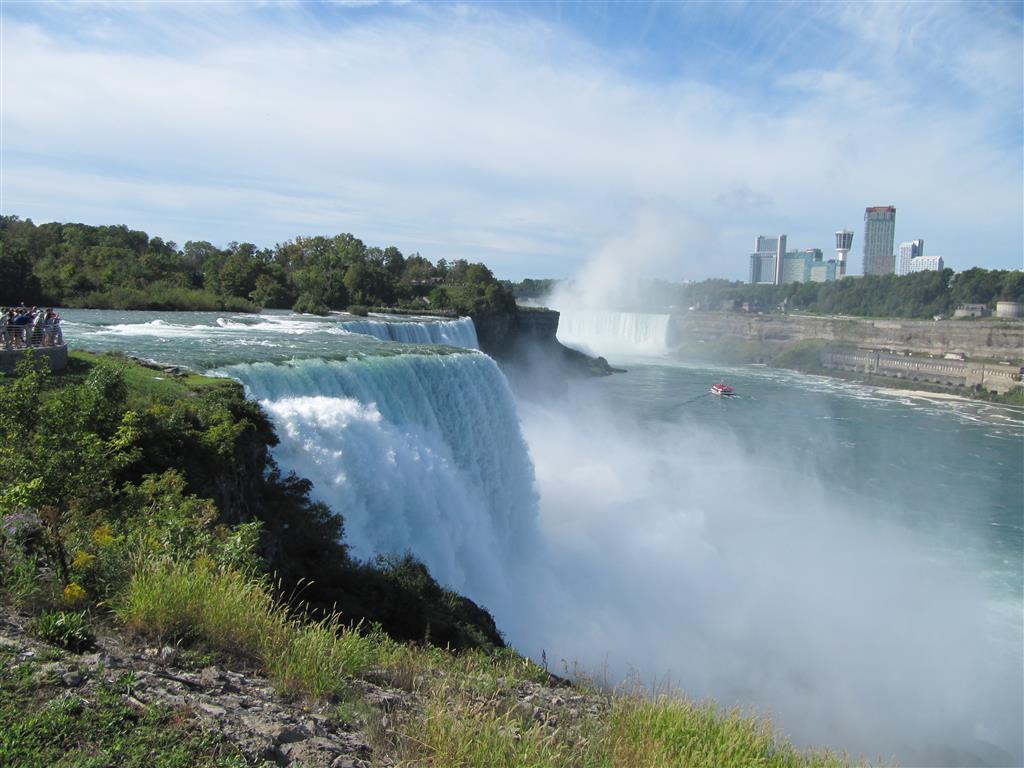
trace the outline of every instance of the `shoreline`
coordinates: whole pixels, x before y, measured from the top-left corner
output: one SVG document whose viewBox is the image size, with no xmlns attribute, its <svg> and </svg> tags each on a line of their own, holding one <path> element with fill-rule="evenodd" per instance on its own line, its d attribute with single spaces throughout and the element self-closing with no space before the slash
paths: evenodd
<svg viewBox="0 0 1024 768">
<path fill-rule="evenodd" d="M 971 402 L 991 402 L 978 398 L 973 398 L 948 392 L 932 392 L 924 390 L 914 390 L 889 387 L 875 387 L 875 390 L 878 394 L 925 399 Z"/>
</svg>

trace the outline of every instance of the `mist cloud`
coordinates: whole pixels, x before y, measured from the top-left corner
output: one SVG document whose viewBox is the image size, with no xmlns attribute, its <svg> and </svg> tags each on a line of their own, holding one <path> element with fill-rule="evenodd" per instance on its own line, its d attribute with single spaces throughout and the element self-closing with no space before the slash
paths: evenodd
<svg viewBox="0 0 1024 768">
<path fill-rule="evenodd" d="M 868 515 L 865 499 L 839 497 L 823 488 L 805 465 L 744 446 L 734 435 L 707 431 L 681 420 L 642 426 L 616 414 L 616 408 L 597 394 L 582 392 L 567 404 L 522 404 L 524 431 L 535 463 L 541 499 L 541 526 L 548 549 L 533 588 L 539 604 L 511 617 L 511 638 L 530 653 L 579 663 L 594 674 L 618 681 L 632 672 L 649 685 L 678 684 L 688 696 L 758 709 L 799 742 L 845 748 L 873 759 L 898 757 L 903 765 L 996 764 L 1020 760 L 1021 666 L 1016 642 L 998 640 L 983 584 L 974 573 L 934 558 L 925 539 L 883 519 L 895 509 Z"/>
</svg>

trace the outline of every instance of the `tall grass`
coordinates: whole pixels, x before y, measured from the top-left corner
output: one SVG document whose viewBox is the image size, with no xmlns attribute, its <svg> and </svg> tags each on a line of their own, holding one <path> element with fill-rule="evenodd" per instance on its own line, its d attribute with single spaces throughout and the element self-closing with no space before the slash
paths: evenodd
<svg viewBox="0 0 1024 768">
<path fill-rule="evenodd" d="M 390 655 L 397 646 L 381 632 L 364 633 L 343 625 L 337 614 L 313 623 L 289 617 L 286 607 L 276 601 L 264 584 L 236 571 L 219 569 L 207 561 L 183 562 L 161 558 L 141 565 L 123 592 L 112 603 L 116 615 L 130 630 L 165 641 L 201 641 L 211 648 L 248 658 L 260 664 L 283 691 L 322 697 L 341 693 L 352 676 L 361 675 Z"/>
<path fill-rule="evenodd" d="M 168 641 L 201 641 L 213 649 L 246 656 L 260 665 L 282 691 L 322 698 L 349 695 L 353 677 L 374 679 L 418 694 L 423 708 L 374 724 L 380 747 L 403 763 L 432 768 L 740 768 L 832 768 L 850 764 L 846 756 L 798 750 L 774 732 L 769 722 L 734 711 L 720 711 L 712 705 L 695 704 L 676 694 L 653 697 L 638 688 L 612 694 L 588 694 L 589 706 L 538 708 L 521 698 L 524 687 L 549 684 L 547 672 L 510 650 L 488 655 L 478 651 L 455 654 L 437 648 L 397 644 L 378 629 L 366 632 L 344 626 L 338 614 L 316 621 L 290 614 L 263 583 L 235 571 L 217 568 L 211 561 L 180 562 L 169 558 L 144 561 L 112 605 L 118 617 L 134 631 Z"/>
<path fill-rule="evenodd" d="M 650 698 L 637 693 L 613 696 L 609 709 L 601 714 L 589 714 L 570 721 L 539 718 L 508 701 L 486 702 L 471 698 L 453 699 L 441 696 L 431 699 L 422 722 L 413 724 L 397 743 L 402 759 L 431 768 L 489 768 L 493 767 L 554 768 L 573 766 L 580 768 L 830 768 L 849 765 L 848 758 L 827 752 L 801 751 L 773 732 L 770 723 L 735 711 L 721 712 L 711 705 L 698 705 L 677 697 Z"/>
<path fill-rule="evenodd" d="M 826 752 L 802 752 L 774 732 L 768 721 L 744 715 L 737 710 L 720 711 L 712 704 L 695 704 L 679 696 L 665 696 L 654 699 L 635 693 L 616 697 L 607 719 L 601 745 L 603 765 L 632 766 L 639 768 L 788 768 L 828 768 L 849 764 L 845 758 Z"/>
</svg>

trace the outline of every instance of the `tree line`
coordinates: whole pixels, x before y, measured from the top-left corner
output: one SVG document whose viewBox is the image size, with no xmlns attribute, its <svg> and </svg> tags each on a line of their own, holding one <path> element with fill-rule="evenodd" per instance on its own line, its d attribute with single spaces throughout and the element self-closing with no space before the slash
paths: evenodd
<svg viewBox="0 0 1024 768">
<path fill-rule="evenodd" d="M 694 283 L 674 283 L 666 281 L 647 281 L 632 295 L 643 295 L 643 306 L 634 305 L 620 308 L 640 311 L 685 310 L 691 307 L 706 309 L 739 309 L 746 303 L 750 310 L 775 311 L 785 303 L 788 309 L 828 315 L 836 314 L 876 317 L 931 318 L 937 315 L 949 316 L 962 304 L 983 304 L 992 309 L 999 300 L 1024 302 L 1024 272 L 1017 270 L 989 270 L 976 267 L 959 273 L 950 270 L 921 272 L 903 276 L 892 275 L 853 277 L 826 283 L 804 282 L 779 285 L 756 285 L 719 279 L 712 279 Z M 512 287 L 517 298 L 541 299 L 553 289 L 555 280 L 525 280 Z"/>
<path fill-rule="evenodd" d="M 397 248 L 368 246 L 353 235 L 298 237 L 265 249 L 248 242 L 232 242 L 222 249 L 206 241 L 189 241 L 179 248 L 176 243 L 121 225 L 98 226 L 53 222 L 39 225 L 13 215 L 0 218 L 0 305 L 24 304 L 120 309 L 257 311 L 263 308 L 279 308 L 321 314 L 334 310 L 372 306 L 424 310 L 451 310 L 464 314 L 485 311 L 514 311 L 514 297 L 483 263 L 440 259 L 436 264 L 416 253 L 406 256 Z"/>
</svg>

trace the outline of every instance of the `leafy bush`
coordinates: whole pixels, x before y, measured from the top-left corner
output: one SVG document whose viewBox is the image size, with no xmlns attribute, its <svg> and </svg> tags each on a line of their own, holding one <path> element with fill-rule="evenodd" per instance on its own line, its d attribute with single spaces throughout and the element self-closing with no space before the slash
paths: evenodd
<svg viewBox="0 0 1024 768">
<path fill-rule="evenodd" d="M 292 308 L 294 312 L 306 314 L 325 316 L 329 314 L 330 310 L 326 303 L 308 294 L 301 294 L 295 303 Z"/>
<path fill-rule="evenodd" d="M 79 612 L 62 611 L 46 613 L 36 618 L 33 623 L 33 629 L 36 635 L 46 642 L 74 652 L 78 652 L 90 646 L 93 640 L 92 635 L 88 628 L 85 611 Z"/>
</svg>

